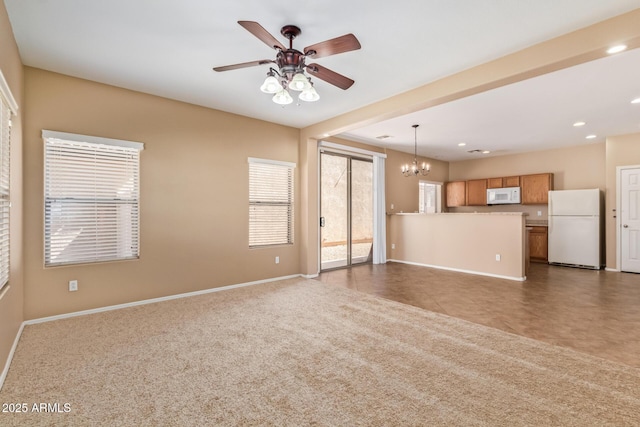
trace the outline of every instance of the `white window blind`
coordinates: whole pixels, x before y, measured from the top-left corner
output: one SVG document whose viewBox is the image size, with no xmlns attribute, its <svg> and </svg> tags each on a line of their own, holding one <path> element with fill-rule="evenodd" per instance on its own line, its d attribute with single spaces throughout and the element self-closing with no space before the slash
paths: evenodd
<svg viewBox="0 0 640 427">
<path fill-rule="evenodd" d="M 10 259 L 10 242 L 9 238 L 10 234 L 9 226 L 10 196 L 10 146 L 11 110 L 8 105 L 3 96 L 0 96 L 0 288 L 7 284 L 9 279 Z"/>
<path fill-rule="evenodd" d="M 138 258 L 139 254 L 139 155 L 143 145 L 139 143 L 86 136 L 43 131 L 45 146 L 45 265 L 50 266 L 66 264 L 108 261 Z"/>
<path fill-rule="evenodd" d="M 249 158 L 249 247 L 253 248 L 270 245 L 293 244 L 294 216 L 294 174 L 295 164 L 291 163 Z"/>
</svg>

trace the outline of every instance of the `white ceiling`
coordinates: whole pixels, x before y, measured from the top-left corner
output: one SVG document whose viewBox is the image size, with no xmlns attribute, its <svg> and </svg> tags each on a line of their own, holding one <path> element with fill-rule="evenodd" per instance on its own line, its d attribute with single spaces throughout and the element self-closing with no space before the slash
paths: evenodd
<svg viewBox="0 0 640 427">
<path fill-rule="evenodd" d="M 294 127 L 306 127 L 532 45 L 640 7 L 640 0 L 483 0 L 423 0 L 315 1 L 141 0 L 4 0 L 24 64 L 73 76 L 101 82 Z M 627 101 L 640 95 L 640 85 L 632 77 L 640 74 L 640 56 L 636 50 L 492 91 L 350 132 L 348 137 L 378 144 L 377 135 L 394 135 L 386 141 L 387 145 L 405 151 L 413 151 L 413 123 L 421 124 L 418 135 L 421 154 L 448 160 L 473 158 L 456 147 L 459 141 L 467 142 L 467 149 L 481 148 L 503 153 L 585 143 L 582 134 L 588 132 L 603 136 L 640 131 L 640 106 L 631 110 Z M 314 78 L 321 101 L 280 107 L 258 89 L 268 71 L 268 65 L 219 73 L 212 71 L 212 67 L 275 57 L 275 52 L 236 23 L 239 19 L 256 21 L 286 45 L 279 31 L 284 24 L 295 24 L 303 30 L 293 45 L 297 49 L 348 33 L 356 34 L 363 49 L 316 60 L 320 64 L 357 81 L 347 92 Z M 580 118 L 588 124 L 578 131 L 570 125 Z"/>
</svg>

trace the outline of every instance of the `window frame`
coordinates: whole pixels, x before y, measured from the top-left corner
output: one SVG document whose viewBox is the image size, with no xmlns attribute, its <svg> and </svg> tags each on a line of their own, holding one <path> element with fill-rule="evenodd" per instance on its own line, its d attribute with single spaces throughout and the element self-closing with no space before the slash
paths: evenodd
<svg viewBox="0 0 640 427">
<path fill-rule="evenodd" d="M 44 153 L 43 194 L 44 222 L 43 260 L 45 268 L 139 259 L 140 254 L 140 154 L 145 145 L 138 142 L 43 130 Z M 68 227 L 70 235 L 76 233 L 74 238 L 65 242 L 63 238 L 55 239 L 52 229 L 56 223 Z M 72 246 L 79 235 L 81 237 L 73 254 L 61 257 L 60 253 Z M 53 255 L 54 249 L 62 247 L 57 255 Z M 118 180 L 124 180 L 126 187 L 118 184 Z M 74 171 L 70 175 L 65 167 Z M 85 226 L 89 232 L 83 234 Z M 58 211 L 57 215 L 53 214 L 54 210 Z"/>
<path fill-rule="evenodd" d="M 293 245 L 295 240 L 295 173 L 296 163 L 250 157 L 248 159 L 248 194 L 249 198 L 248 245 L 250 249 L 257 249 L 285 245 Z M 278 207 L 286 207 L 286 226 L 287 230 L 285 239 L 263 243 L 258 242 L 260 236 L 252 236 L 252 231 L 256 229 L 252 222 L 256 217 L 254 209 L 261 206 Z M 252 167 L 260 167 L 261 164 L 265 169 L 272 168 L 282 168 L 281 172 L 286 172 L 287 178 L 287 184 L 279 183 L 288 189 L 286 195 L 279 194 L 276 198 L 280 200 L 269 199 L 269 195 L 264 195 L 260 198 L 252 200 L 252 195 L 256 189 L 253 185 L 252 181 L 255 177 Z M 284 218 L 280 218 L 279 222 L 285 222 Z M 262 174 L 266 174 L 266 170 L 262 170 Z M 270 187 L 275 189 L 275 183 Z"/>
<path fill-rule="evenodd" d="M 419 189 L 419 213 L 429 214 L 440 213 L 442 212 L 442 191 L 443 183 L 439 182 L 430 181 L 424 180 L 420 180 L 418 185 Z M 426 186 L 433 187 L 435 193 L 434 198 L 435 206 L 433 206 L 433 212 L 428 212 L 426 208 L 427 200 L 426 193 L 427 191 Z"/>
<path fill-rule="evenodd" d="M 11 133 L 12 117 L 17 115 L 18 106 L 14 98 L 1 70 L 0 71 L 0 199 L 2 202 L 0 205 L 0 240 L 5 236 L 3 241 L 0 241 L 0 292 L 4 292 L 8 289 L 10 280 L 11 258 L 11 148 Z"/>
</svg>

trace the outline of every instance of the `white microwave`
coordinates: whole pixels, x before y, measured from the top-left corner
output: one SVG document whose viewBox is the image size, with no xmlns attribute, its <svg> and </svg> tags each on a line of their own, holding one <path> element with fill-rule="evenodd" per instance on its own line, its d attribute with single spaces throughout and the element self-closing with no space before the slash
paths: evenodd
<svg viewBox="0 0 640 427">
<path fill-rule="evenodd" d="M 521 204 L 520 191 L 520 187 L 508 187 L 506 188 L 496 188 L 487 190 L 487 205 L 508 204 Z"/>
</svg>

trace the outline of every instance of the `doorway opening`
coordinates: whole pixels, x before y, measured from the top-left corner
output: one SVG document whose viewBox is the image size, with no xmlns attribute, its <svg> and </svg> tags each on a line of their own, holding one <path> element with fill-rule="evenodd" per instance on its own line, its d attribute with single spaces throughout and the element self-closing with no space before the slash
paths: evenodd
<svg viewBox="0 0 640 427">
<path fill-rule="evenodd" d="M 372 262 L 373 236 L 373 164 L 372 160 L 346 154 L 323 151 L 320 155 L 320 250 L 321 271 L 346 267 L 353 265 Z"/>
</svg>

